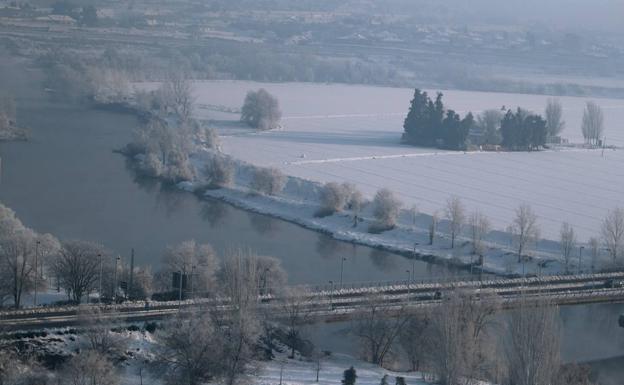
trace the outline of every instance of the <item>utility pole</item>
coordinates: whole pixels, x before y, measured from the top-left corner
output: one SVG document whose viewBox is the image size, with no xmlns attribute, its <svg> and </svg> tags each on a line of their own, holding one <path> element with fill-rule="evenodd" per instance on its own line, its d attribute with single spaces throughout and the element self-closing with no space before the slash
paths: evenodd
<svg viewBox="0 0 624 385">
<path fill-rule="evenodd" d="M 127 295 L 129 294 L 130 299 L 133 299 L 133 293 L 134 293 L 133 288 L 133 284 L 134 264 L 134 248 L 132 248 L 131 251 L 131 255 L 130 274 L 129 283 L 127 292 L 128 291 Z"/>
<path fill-rule="evenodd" d="M 34 303 L 34 307 L 37 307 L 37 303 L 38 283 L 38 273 L 39 275 L 38 266 L 38 254 L 40 242 L 39 240 L 36 241 L 35 256 L 35 266 L 34 291 L 34 297 L 33 301 Z"/>
<path fill-rule="evenodd" d="M 331 286 L 330 297 L 329 295 L 330 303 L 330 310 L 333 310 L 334 306 L 333 305 L 333 299 L 334 283 L 331 279 L 329 282 Z"/>
</svg>

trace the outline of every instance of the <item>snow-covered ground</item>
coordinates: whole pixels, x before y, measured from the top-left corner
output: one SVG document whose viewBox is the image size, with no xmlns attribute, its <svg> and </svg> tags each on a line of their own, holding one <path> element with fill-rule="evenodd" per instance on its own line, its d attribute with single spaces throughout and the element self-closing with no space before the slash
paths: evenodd
<svg viewBox="0 0 624 385">
<path fill-rule="evenodd" d="M 609 210 L 624 205 L 624 151 L 569 150 L 548 152 L 496 153 L 465 153 L 438 151 L 407 146 L 399 144 L 403 121 L 414 90 L 406 89 L 342 85 L 292 84 L 264 84 L 249 82 L 220 81 L 196 83 L 197 104 L 239 108 L 247 90 L 263 87 L 278 97 L 283 111 L 282 130 L 244 135 L 227 123 L 239 119 L 237 114 L 201 108 L 197 110 L 198 117 L 212 120 L 214 125 L 222 127 L 224 152 L 252 164 L 278 167 L 287 174 L 315 181 L 348 181 L 354 183 L 370 198 L 381 186 L 392 189 L 408 207 L 416 206 L 420 211 L 429 214 L 441 211 L 448 197 L 455 195 L 461 197 L 470 210 L 479 209 L 488 216 L 497 229 L 504 230 L 512 221 L 515 208 L 522 203 L 530 203 L 538 215 L 543 237 L 558 240 L 561 222 L 566 221 L 573 225 L 582 241 L 599 234 L 601 222 Z M 455 91 L 444 91 L 446 106 L 461 112 L 518 106 L 542 113 L 547 96 Z M 597 99 L 605 114 L 607 144 L 624 147 L 624 100 Z M 566 125 L 563 136 L 574 142 L 582 142 L 581 123 L 585 98 L 561 97 Z"/>
</svg>

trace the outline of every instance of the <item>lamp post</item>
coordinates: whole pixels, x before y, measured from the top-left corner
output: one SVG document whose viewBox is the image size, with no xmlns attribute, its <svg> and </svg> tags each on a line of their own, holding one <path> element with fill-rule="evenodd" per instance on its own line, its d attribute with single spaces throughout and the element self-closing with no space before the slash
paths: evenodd
<svg viewBox="0 0 624 385">
<path fill-rule="evenodd" d="M 181 269 L 179 272 L 179 308 L 181 307 L 182 295 L 183 277 L 183 272 Z"/>
<path fill-rule="evenodd" d="M 191 279 L 191 299 L 194 299 L 194 271 L 196 268 L 196 266 L 194 265 L 192 265 L 191 272 L 190 281 Z"/>
<path fill-rule="evenodd" d="M 582 260 L 582 256 L 584 248 L 584 246 L 580 246 L 579 251 L 579 259 L 578 272 L 580 275 L 582 270 L 581 268 Z"/>
<path fill-rule="evenodd" d="M 344 262 L 346 259 L 345 257 L 341 257 L 341 262 L 340 279 L 340 286 L 341 290 L 343 286 L 343 278 Z"/>
<path fill-rule="evenodd" d="M 114 301 L 116 302 L 117 298 L 117 275 L 118 265 L 121 258 L 118 254 L 115 261 L 114 276 L 113 296 Z"/>
<path fill-rule="evenodd" d="M 34 299 L 33 297 L 34 307 L 38 306 L 37 305 L 37 301 L 38 285 L 38 273 L 39 275 L 38 266 L 38 254 L 40 242 L 39 240 L 36 241 L 35 256 L 35 264 L 34 271 L 35 269 L 34 288 Z"/>
<path fill-rule="evenodd" d="M 411 279 L 411 272 L 409 269 L 405 271 L 408 274 L 407 285 L 408 303 L 412 302 L 411 301 L 410 281 Z"/>
<path fill-rule="evenodd" d="M 412 280 L 415 280 L 415 263 L 417 255 L 416 249 L 419 244 L 420 243 L 414 243 L 413 253 L 412 266 Z"/>
<path fill-rule="evenodd" d="M 99 285 L 98 298 L 98 302 L 101 303 L 102 299 L 102 286 L 103 266 L 103 262 L 101 253 L 98 253 L 98 257 L 100 266 L 99 271 Z"/>
</svg>

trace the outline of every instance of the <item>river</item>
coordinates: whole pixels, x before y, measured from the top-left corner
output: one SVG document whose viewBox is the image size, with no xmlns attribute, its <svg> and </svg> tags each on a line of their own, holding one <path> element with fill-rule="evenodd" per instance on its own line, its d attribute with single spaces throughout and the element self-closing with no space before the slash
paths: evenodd
<svg viewBox="0 0 624 385">
<path fill-rule="evenodd" d="M 65 102 L 43 91 L 41 73 L 35 68 L 10 60 L 0 62 L 0 88 L 16 96 L 19 123 L 31 129 L 32 141 L 0 144 L 2 163 L 0 186 L 0 201 L 13 209 L 25 224 L 39 232 L 49 232 L 62 239 L 80 239 L 100 242 L 115 253 L 127 256 L 132 248 L 136 249 L 137 263 L 158 266 L 164 247 L 188 239 L 210 243 L 220 255 L 234 247 L 247 247 L 262 255 L 272 255 L 280 259 L 289 276 L 289 283 L 326 284 L 330 279 L 338 283 L 344 257 L 343 279 L 345 283 L 355 282 L 406 279 L 406 270 L 415 270 L 416 277 L 433 277 L 451 274 L 446 268 L 419 261 L 414 262 L 399 255 L 337 241 L 329 237 L 274 218 L 243 211 L 218 201 L 203 201 L 190 194 L 137 177 L 128 167 L 124 158 L 113 152 L 130 141 L 132 129 L 138 124 L 134 116 L 93 109 L 87 105 Z M 582 361 L 607 358 L 624 354 L 624 329 L 617 327 L 617 315 L 624 310 L 621 305 L 593 305 L 566 308 L 562 309 L 565 340 L 562 352 L 567 361 Z M 323 347 L 332 350 L 353 350 L 353 344 L 347 339 L 334 338 L 333 333 L 345 326 L 318 327 L 313 334 Z M 623 376 L 621 361 L 598 362 L 595 367 L 614 376 Z"/>
</svg>

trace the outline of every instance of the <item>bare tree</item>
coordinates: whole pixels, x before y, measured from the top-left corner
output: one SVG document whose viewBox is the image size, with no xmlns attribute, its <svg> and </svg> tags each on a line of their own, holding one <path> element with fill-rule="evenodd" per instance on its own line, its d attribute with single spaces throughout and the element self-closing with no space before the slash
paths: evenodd
<svg viewBox="0 0 624 385">
<path fill-rule="evenodd" d="M 117 385 L 121 382 L 119 376 L 113 364 L 104 356 L 95 351 L 84 351 L 75 356 L 65 364 L 59 374 L 62 383 L 68 385 Z"/>
<path fill-rule="evenodd" d="M 242 309 L 246 309 L 255 308 L 258 301 L 258 297 L 260 290 L 262 277 L 261 276 L 262 272 L 258 269 L 258 256 L 248 249 L 236 249 L 228 251 L 219 273 L 220 287 L 224 295 L 228 297 L 235 308 Z"/>
<path fill-rule="evenodd" d="M 562 106 L 559 100 L 555 98 L 549 98 L 545 109 L 545 113 L 546 125 L 548 132 L 549 137 L 554 137 L 558 136 L 565 127 L 565 123 L 562 118 Z"/>
<path fill-rule="evenodd" d="M 96 289 L 98 283 L 100 267 L 100 255 L 106 254 L 101 246 L 93 243 L 81 241 L 69 241 L 63 243 L 61 248 L 53 263 L 53 271 L 59 279 L 59 284 L 65 291 L 72 300 L 79 303 L 84 295 Z"/>
<path fill-rule="evenodd" d="M 399 340 L 401 346 L 405 352 L 408 360 L 411 366 L 412 371 L 420 371 L 420 365 L 426 357 L 428 351 L 427 342 L 427 333 L 430 326 L 431 318 L 430 314 L 424 313 L 426 314 L 415 314 L 411 316 L 406 324 L 401 330 Z"/>
<path fill-rule="evenodd" d="M 166 325 L 156 336 L 156 360 L 165 370 L 165 379 L 168 384 L 200 385 L 220 378 L 224 373 L 224 346 L 225 342 L 222 331 L 219 326 L 215 324 L 212 317 L 205 314 L 193 313 L 187 314 L 181 313 Z"/>
<path fill-rule="evenodd" d="M 476 298 L 454 289 L 449 295 L 445 304 L 434 309 L 429 331 L 429 347 L 431 364 L 440 384 L 449 385 L 457 385 L 460 378 L 475 379 L 484 375 L 484 371 L 490 361 L 489 350 L 488 327 L 493 321 L 494 316 L 499 307 L 499 303 L 493 298 L 484 297 Z"/>
<path fill-rule="evenodd" d="M 206 292 L 215 289 L 215 275 L 217 270 L 218 264 L 217 258 L 213 249 L 209 244 L 199 244 L 192 240 L 186 240 L 172 247 L 168 247 L 163 257 L 164 271 L 170 278 L 172 273 L 181 273 L 182 276 L 190 277 L 192 289 L 198 292 Z"/>
<path fill-rule="evenodd" d="M 561 225 L 560 236 L 560 245 L 562 254 L 564 258 L 565 267 L 565 271 L 569 273 L 569 264 L 572 253 L 575 248 L 576 242 L 576 237 L 574 229 L 569 223 L 565 222 Z"/>
<path fill-rule="evenodd" d="M 260 130 L 264 130 L 277 128 L 282 114 L 280 109 L 278 100 L 264 89 L 260 89 L 257 91 L 249 91 L 246 96 L 242 109 L 241 116 L 241 121 L 246 123 L 252 127 Z"/>
<path fill-rule="evenodd" d="M 258 167 L 254 168 L 253 177 L 251 184 L 252 189 L 261 194 L 270 195 L 276 195 L 280 193 L 284 187 L 286 182 L 286 176 L 281 171 L 276 168 L 263 168 Z"/>
<path fill-rule="evenodd" d="M 186 121 L 190 119 L 195 101 L 192 84 L 187 75 L 178 71 L 171 71 L 168 76 L 166 81 L 162 86 L 162 94 L 166 106 L 171 109 L 182 121 Z"/>
<path fill-rule="evenodd" d="M 91 307 L 81 307 L 78 317 L 79 324 L 84 331 L 84 334 L 88 343 L 88 348 L 101 354 L 115 354 L 122 353 L 126 345 L 126 340 L 116 333 L 112 331 L 114 324 L 112 320 L 114 316 L 114 311 L 107 312 L 99 308 Z"/>
<path fill-rule="evenodd" d="M 595 102 L 590 101 L 587 102 L 582 121 L 582 132 L 586 142 L 595 145 L 597 145 L 603 136 L 604 126 L 604 116 L 602 110 Z"/>
<path fill-rule="evenodd" d="M 477 119 L 477 123 L 478 127 L 482 130 L 483 134 L 483 144 L 496 145 L 501 144 L 502 138 L 500 131 L 500 127 L 503 116 L 502 111 L 495 109 L 490 109 L 492 110 L 487 110 L 478 115 Z"/>
<path fill-rule="evenodd" d="M 510 312 L 507 322 L 507 337 L 504 341 L 507 370 L 507 383 L 511 385 L 550 385 L 554 383 L 560 366 L 560 324 L 557 307 L 547 302 L 535 303 L 530 302 L 526 299 L 522 299 L 518 307 Z"/>
<path fill-rule="evenodd" d="M 451 237 L 451 248 L 455 248 L 455 243 L 456 237 L 460 235 L 463 226 L 465 221 L 465 209 L 463 204 L 458 197 L 452 197 L 447 200 L 447 202 L 445 210 L 446 218 L 449 222 L 449 229 Z"/>
<path fill-rule="evenodd" d="M 373 214 L 376 220 L 369 231 L 383 231 L 394 227 L 396 223 L 402 203 L 400 201 L 391 190 L 383 188 L 378 191 L 375 196 L 373 202 Z"/>
<path fill-rule="evenodd" d="M 351 331 L 358 339 L 360 343 L 362 351 L 367 361 L 376 365 L 383 366 L 386 358 L 390 354 L 401 331 L 407 323 L 409 319 L 409 315 L 403 306 L 392 310 L 393 314 L 389 314 L 386 302 L 383 298 L 373 295 L 367 297 L 362 313 L 351 326 Z"/>
<path fill-rule="evenodd" d="M 253 359 L 255 355 L 253 348 L 257 342 L 260 335 L 260 329 L 257 305 L 259 298 L 259 285 L 261 273 L 258 268 L 258 257 L 249 250 L 237 249 L 229 252 L 225 259 L 220 276 L 222 290 L 229 300 L 233 310 L 228 317 L 215 317 L 226 332 L 224 334 L 225 342 L 225 353 L 223 361 L 225 368 L 224 380 L 227 385 L 233 385 L 241 378 L 253 371 Z"/>
<path fill-rule="evenodd" d="M 614 264 L 617 263 L 617 259 L 624 248 L 624 209 L 618 207 L 608 213 L 607 217 L 604 219 L 601 230 L 603 241 L 612 259 Z"/>
<path fill-rule="evenodd" d="M 235 166 L 230 158 L 226 156 L 217 154 L 209 156 L 205 165 L 204 171 L 207 181 L 208 186 L 215 188 L 227 187 L 231 184 L 234 176 Z"/>
<path fill-rule="evenodd" d="M 533 242 L 536 242 L 539 237 L 539 228 L 537 222 L 537 218 L 532 209 L 528 204 L 521 204 L 516 210 L 516 216 L 511 226 L 512 234 L 517 245 L 518 255 L 518 262 L 522 262 L 523 254 Z"/>
<path fill-rule="evenodd" d="M 309 300 L 310 296 L 309 292 L 302 288 L 290 288 L 282 291 L 279 297 L 280 309 L 283 316 L 281 317 L 286 327 L 286 344 L 291 350 L 290 358 L 294 358 L 295 350 L 301 347 L 303 326 L 305 323 L 309 322 L 314 308 Z"/>
<path fill-rule="evenodd" d="M 483 240 L 485 236 L 486 236 L 490 229 L 490 223 L 487 217 L 478 210 L 473 212 L 469 219 L 470 232 L 473 246 L 473 254 L 478 255 L 483 254 Z"/>
</svg>

